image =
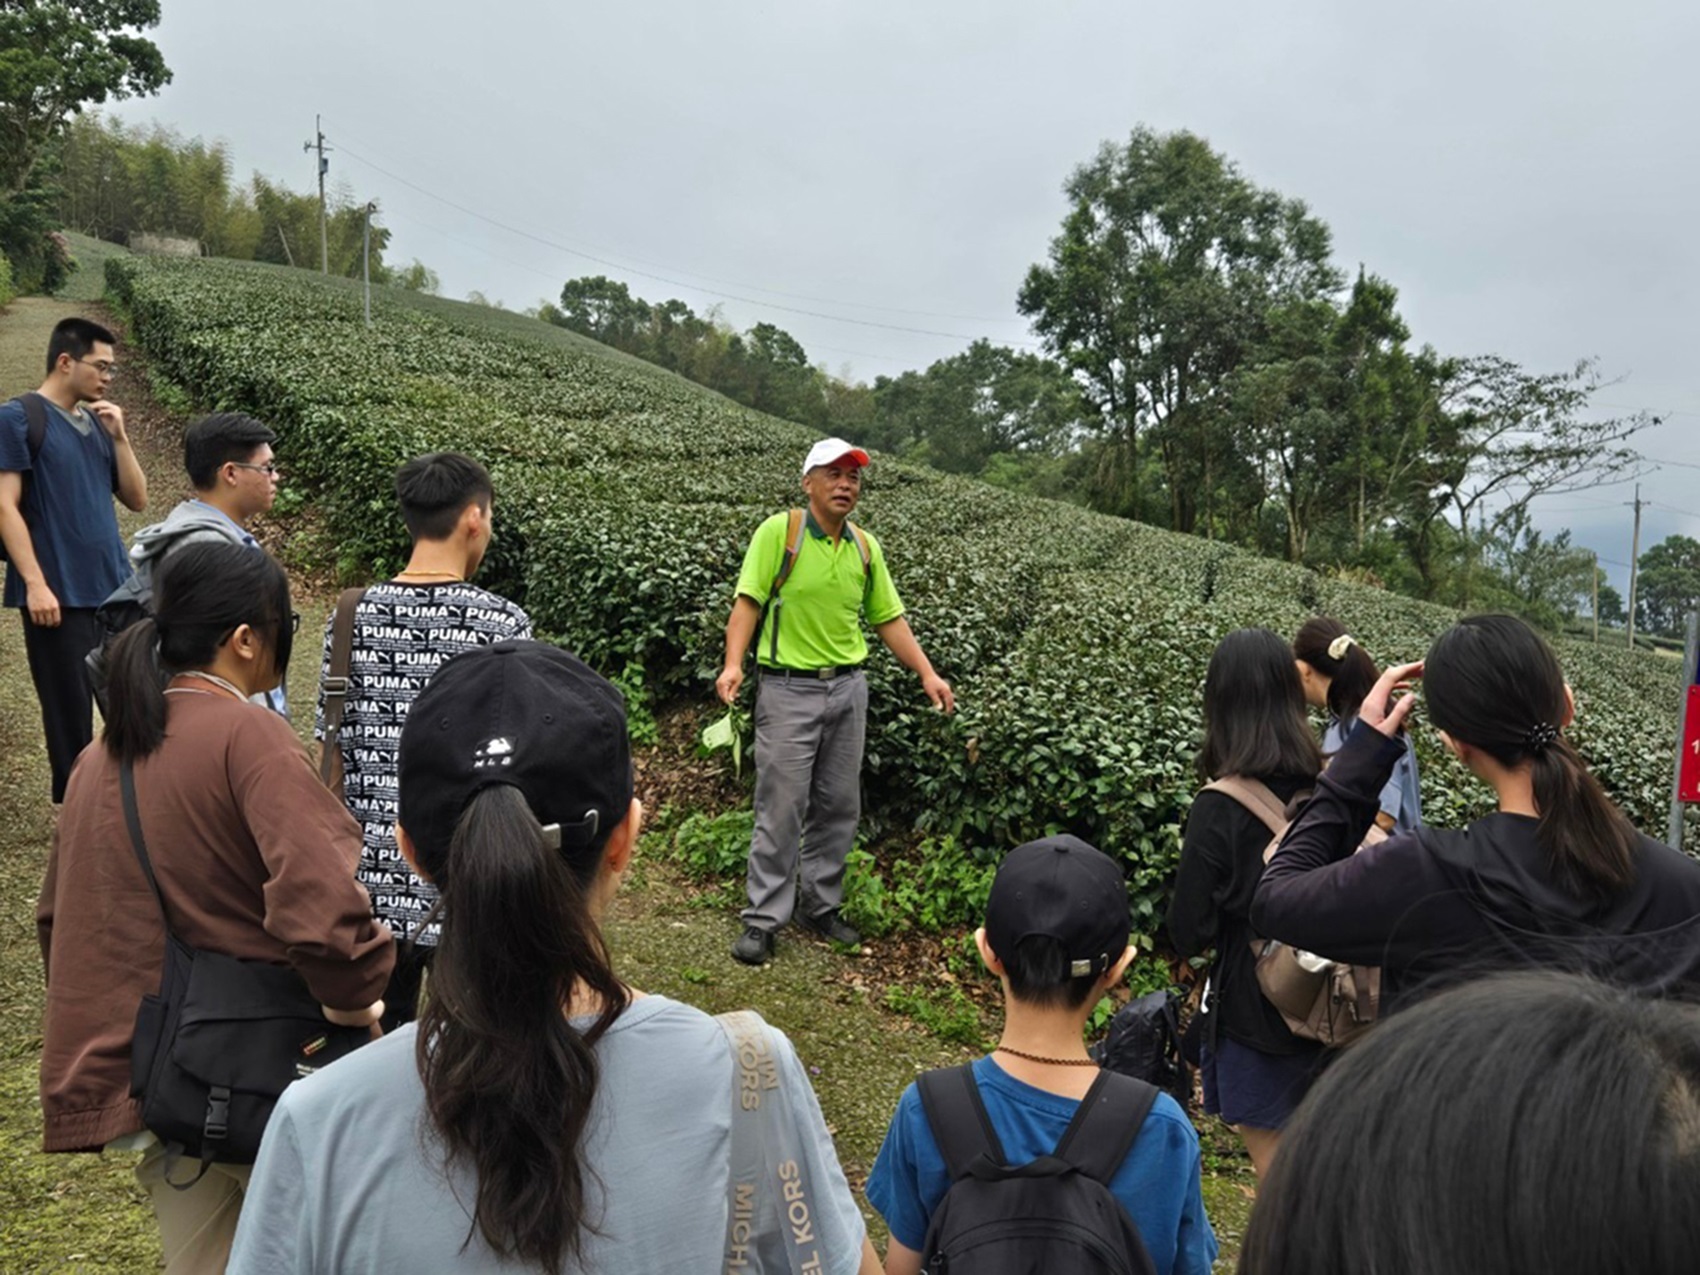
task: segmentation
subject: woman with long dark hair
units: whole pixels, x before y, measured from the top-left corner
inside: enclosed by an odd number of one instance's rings
[[[167,939],[164,920],[129,836],[120,793],[120,768],[132,766],[140,825],[174,935],[190,946],[239,958],[294,966],[333,1022],[356,1026],[376,1022],[394,954],[390,932],[372,919],[369,897],[354,879],[360,835],[340,803],[318,781],[297,738],[283,718],[247,701],[279,684],[289,662],[294,624],[286,575],[270,555],[230,543],[185,546],[156,577],[155,614],[124,631],[110,653],[109,710],[102,738],[84,750],[73,771],[38,907],[38,928],[48,977],[40,1087],[47,1151],[144,1150],[137,1177],[153,1199],[169,1272],[223,1271],[249,1168],[216,1164],[185,1191],[192,1165],[167,1179],[173,1160],[142,1124],[139,1102],[131,1096],[131,1041],[138,1005],[159,986]]]
[[[418,872],[438,885],[441,938],[420,1020],[288,1089],[267,1131],[231,1269],[260,1275],[329,1270],[706,1272],[728,1270],[879,1271],[806,1075],[785,1038],[754,1019],[738,1026],[627,985],[614,970],[600,925],[631,861],[641,826],[623,701],[617,689],[574,657],[542,642],[508,641],[463,654],[441,666],[412,707],[399,740],[399,846]]]
[[[1545,967],[1590,972],[1614,984],[1700,997],[1700,863],[1637,832],[1602,788],[1566,734],[1575,708],[1556,658],[1541,636],[1514,617],[1489,615],[1467,618],[1437,638],[1425,661],[1385,672],[1362,704],[1359,725],[1319,780],[1317,791],[1295,820],[1257,887],[1251,920],[1258,933],[1337,960],[1381,967],[1383,1012],[1420,989],[1497,970]],[[1405,746],[1399,734],[1417,702],[1414,694],[1395,699],[1397,685],[1419,677],[1428,717],[1450,751],[1497,795],[1497,810],[1457,832],[1426,827],[1354,853],[1375,818],[1380,793]]]
[[[1325,761],[1338,752],[1357,723],[1360,706],[1381,674],[1371,656],[1338,619],[1320,615],[1305,622],[1294,637],[1293,652],[1307,702],[1313,707],[1325,709],[1329,715],[1321,746]],[[1403,737],[1407,746],[1381,794],[1376,824],[1385,833],[1413,831],[1422,821],[1417,760],[1408,738]]]
[[[1206,1112],[1219,1115],[1240,1134],[1259,1174],[1267,1170],[1281,1129],[1306,1092],[1320,1061],[1321,1045],[1293,1035],[1274,1006],[1262,994],[1255,973],[1249,912],[1271,832],[1255,812],[1227,793],[1207,788],[1198,794],[1189,812],[1176,880],[1167,919],[1170,938],[1180,956],[1194,956],[1214,947],[1206,1006],[1202,1066]],[[1283,805],[1311,787],[1322,764],[1290,649],[1279,636],[1264,628],[1231,632],[1218,646],[1208,666],[1204,690],[1204,742],[1196,765],[1206,782],[1234,778],[1261,784]]]
[[[1404,1275],[1542,1275],[1570,1271],[1601,1275],[1690,1275],[1700,1254],[1700,1153],[1700,1006],[1637,996],[1580,977],[1526,972],[1493,977],[1442,993],[1379,1027],[1345,1053],[1318,1083],[1288,1129],[1279,1160],[1260,1192],[1241,1247],[1240,1275],[1347,1275],[1396,1271]]]

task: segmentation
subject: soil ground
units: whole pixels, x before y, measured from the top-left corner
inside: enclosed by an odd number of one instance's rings
[[[787,931],[775,962],[756,970],[735,964],[726,953],[736,931],[735,911],[719,891],[693,886],[664,858],[665,833],[651,834],[609,924],[617,967],[635,986],[696,1004],[711,1014],[752,1005],[788,1033],[811,1072],[848,1176],[858,1189],[873,1161],[896,1097],[921,1069],[964,1060],[974,1051],[944,1042],[914,1021],[884,1007],[884,988],[914,980],[917,960],[935,940],[884,944],[850,956]],[[151,1271],[160,1263],[150,1210],[131,1180],[134,1155],[43,1155],[36,1087],[43,980],[32,918],[52,831],[45,752],[17,620],[0,616],[0,1265],[10,1271]],[[147,515],[120,514],[125,534],[165,513],[184,492],[179,443],[181,424],[153,399],[141,352],[122,346],[113,399],[122,404],[152,489]],[[66,299],[21,298],[0,314],[0,389],[5,397],[38,384],[49,328],[67,313],[80,312],[110,323],[113,317],[97,304],[99,263],[91,262]],[[1251,1177],[1233,1135],[1216,1122],[1199,1118],[1204,1143],[1206,1204],[1223,1250],[1218,1270],[1231,1271],[1252,1194]],[[296,599],[304,634],[319,634],[332,596],[291,549],[312,539],[310,515],[303,525],[269,527],[263,537],[289,564],[302,591]],[[652,811],[717,785],[671,751],[639,760]],[[309,734],[319,662],[304,655],[293,662],[289,688],[299,730]],[[870,1228],[883,1246],[884,1228],[869,1210]]]

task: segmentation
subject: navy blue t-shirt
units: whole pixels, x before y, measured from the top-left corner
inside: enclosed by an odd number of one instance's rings
[[[112,502],[118,478],[115,449],[104,429],[86,411],[77,413],[86,431],[73,423],[71,416],[49,403],[48,427],[33,467],[28,450],[27,420],[22,404],[15,400],[0,404],[0,471],[30,473],[21,507],[37,558],[47,582],[63,608],[97,608],[132,573]],[[26,588],[21,574],[9,562],[1,604],[10,608],[26,606]]]

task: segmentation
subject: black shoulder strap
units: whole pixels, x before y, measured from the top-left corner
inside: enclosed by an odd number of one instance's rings
[[[123,761],[120,767],[120,786],[126,824],[133,848],[160,909],[168,936],[173,934],[158,883],[147,852],[141,826],[134,781],[133,767],[129,761]]]
[[[980,1094],[970,1064],[924,1072],[916,1082],[926,1118],[953,1182],[967,1176],[973,1163],[983,1156],[988,1156],[997,1164],[1004,1165],[1004,1153]]]
[[[1158,1090],[1148,1083],[1110,1070],[1102,1070],[1057,1144],[1054,1155],[1107,1187],[1125,1158],[1157,1098]]]
[[[42,449],[48,425],[48,414],[46,400],[37,392],[31,391],[18,396],[26,417],[26,440],[29,459],[33,466]]]

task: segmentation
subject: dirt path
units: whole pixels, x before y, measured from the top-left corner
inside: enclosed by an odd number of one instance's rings
[[[36,1093],[42,984],[33,913],[51,833],[46,759],[17,620],[0,614],[0,1256],[4,1270],[156,1270],[160,1254],[149,1208],[129,1176],[135,1156],[48,1156],[40,1153],[40,1119]],[[788,936],[774,965],[752,970],[731,962],[726,951],[736,932],[735,915],[723,902],[688,885],[661,856],[660,836],[650,836],[610,921],[609,936],[620,970],[635,986],[697,1005],[711,1013],[752,1006],[788,1033],[810,1069],[847,1173],[858,1188],[871,1164],[898,1095],[920,1070],[970,1056],[881,1005],[878,990],[859,977],[857,958],[837,955],[818,944]],[[179,439],[181,426],[153,401],[140,353],[121,344],[114,399],[124,405],[150,488],[150,510],[142,516],[119,512],[124,532],[163,516],[184,490]],[[92,301],[18,300],[0,314],[0,398],[38,384],[49,328],[68,313],[84,313],[108,323],[112,317]],[[1248,1204],[1244,1161],[1226,1150],[1233,1136],[1206,1128],[1206,1201],[1225,1250],[1220,1270],[1229,1270]],[[289,690],[298,729],[309,734],[318,668],[311,641],[290,669]],[[321,591],[296,597],[304,635],[321,633],[330,598]],[[883,1245],[883,1228],[870,1212],[870,1224]]]

